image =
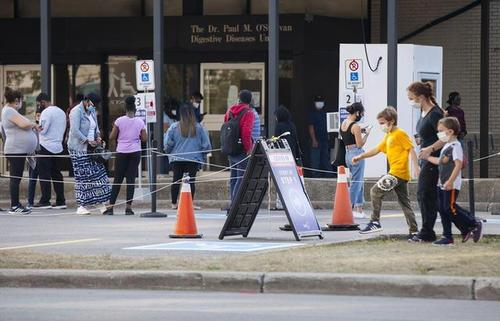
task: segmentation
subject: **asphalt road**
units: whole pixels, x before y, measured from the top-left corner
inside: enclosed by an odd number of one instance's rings
[[[135,320],[189,321],[193,320],[216,321],[232,320],[245,321],[261,320],[272,321],[313,320],[317,321],[328,320],[356,321],[360,320],[381,321],[419,321],[423,320],[456,321],[480,320],[482,321],[497,320],[500,313],[500,303],[485,301],[469,301],[373,297],[359,297],[311,295],[266,294],[147,291],[120,290],[46,289],[0,288],[0,320],[5,321],[49,321]]]
[[[104,216],[97,214],[89,216],[76,216],[73,210],[38,210],[29,215],[20,215],[0,214],[0,250],[19,249],[56,253],[75,254],[92,254],[97,255],[106,254],[126,256],[146,256],[165,255],[166,250],[130,250],[126,248],[182,241],[178,239],[171,239],[167,236],[173,231],[176,220],[174,211],[168,211],[169,218],[142,218],[138,215],[125,217],[119,210],[115,216]],[[219,242],[218,237],[226,218],[225,213],[215,209],[205,209],[196,213],[198,231],[204,235],[203,240],[225,244],[233,242],[243,243],[248,242],[279,242],[291,244],[308,244],[344,242],[378,236],[379,234],[360,235],[357,231],[324,232],[324,241],[315,237],[296,242],[292,232],[281,232],[278,227],[288,222],[284,212],[270,212],[261,209],[247,239],[240,236],[228,237]],[[382,218],[383,234],[408,234],[407,226],[401,211],[384,211]],[[317,210],[315,213],[321,225],[331,222],[331,210]],[[484,229],[485,234],[500,234],[500,224],[487,224]],[[175,255],[205,255],[209,252],[197,251],[175,251]],[[493,216],[481,212],[482,216],[500,221]],[[369,219],[357,220],[363,227]],[[436,231],[440,234],[441,224],[436,222]],[[142,209],[136,209],[139,215]]]

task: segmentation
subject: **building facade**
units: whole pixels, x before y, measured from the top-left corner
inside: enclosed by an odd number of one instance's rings
[[[267,0],[165,0],[165,91],[167,96],[183,102],[194,91],[201,91],[205,97],[202,107],[207,114],[204,121],[216,149],[219,139],[218,130],[228,105],[234,102],[239,88],[249,88],[254,94],[254,102],[265,125],[267,117],[267,82],[268,11]],[[63,109],[74,104],[77,95],[97,90],[104,98],[100,115],[101,126],[105,134],[111,130],[110,125],[122,112],[122,97],[135,93],[135,60],[153,58],[153,0],[120,0],[98,1],[51,0],[51,36],[52,92],[54,102]],[[309,143],[307,131],[307,115],[313,106],[314,95],[324,95],[328,111],[337,111],[339,62],[338,51],[339,43],[384,42],[386,0],[281,0],[280,8],[279,102],[290,109],[298,129],[307,164]],[[444,47],[443,96],[452,91],[461,91],[471,139],[477,142],[477,155],[479,148],[480,42],[481,6],[477,5],[470,9],[405,40],[408,43],[436,45]],[[40,0],[0,0],[0,29],[3,35],[0,50],[0,92],[7,85],[22,89],[27,99],[24,113],[34,115],[34,98],[40,91]],[[398,33],[403,37],[432,21],[470,4],[472,0],[424,1],[398,1]],[[500,130],[497,125],[500,121],[500,70],[498,66],[500,59],[500,1],[491,1],[490,70],[490,151],[500,150]],[[500,177],[500,160],[492,159],[489,164],[489,177]],[[209,161],[215,164],[226,164],[222,155],[214,153]]]

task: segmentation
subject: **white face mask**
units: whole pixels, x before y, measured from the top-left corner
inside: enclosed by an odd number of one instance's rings
[[[194,102],[193,105],[196,109],[197,108],[200,106],[200,103]]]
[[[388,124],[382,124],[384,125],[380,125],[380,130],[381,128],[382,132],[387,133],[390,131]]]
[[[318,109],[322,109],[324,106],[324,102],[320,101],[316,102],[315,103],[315,107]]]
[[[445,143],[449,141],[450,140],[450,136],[447,135],[446,132],[442,131],[443,132],[438,132],[437,135],[438,139],[443,142]]]
[[[411,103],[412,108],[417,109],[421,109],[421,104],[414,101],[415,100],[410,100],[410,105]]]
[[[172,110],[171,111],[172,115],[175,116],[176,116],[176,110],[174,109]]]

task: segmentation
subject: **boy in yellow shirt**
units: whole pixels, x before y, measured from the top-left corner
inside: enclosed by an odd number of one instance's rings
[[[376,148],[361,154],[353,158],[353,163],[359,162],[360,160],[374,156],[382,152],[386,154],[390,169],[388,174],[383,177],[374,185],[370,191],[373,212],[371,216],[371,220],[364,229],[360,230],[361,234],[372,233],[382,231],[382,227],[380,223],[380,216],[382,201],[385,195],[394,190],[404,213],[409,229],[409,238],[418,232],[418,228],[414,213],[411,207],[408,192],[408,182],[411,178],[410,174],[409,161],[410,156],[413,163],[415,171],[419,169],[417,161],[417,157],[410,138],[406,132],[397,127],[397,111],[392,107],[387,107],[377,115],[377,119],[382,130],[386,133],[383,139]],[[419,173],[415,173],[417,177]]]

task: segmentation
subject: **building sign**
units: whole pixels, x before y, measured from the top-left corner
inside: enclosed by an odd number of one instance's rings
[[[191,45],[205,46],[227,44],[254,44],[267,43],[269,40],[268,32],[269,28],[267,23],[253,23],[212,23],[208,24],[198,23],[193,23],[189,25],[189,41]],[[292,34],[294,31],[294,26],[290,24],[281,24],[279,27],[281,34],[286,33]]]
[[[345,74],[346,89],[354,89],[355,86],[358,90],[359,89],[363,88],[363,64],[361,59],[349,59],[345,61],[345,66],[346,76]]]
[[[155,89],[154,74],[154,64],[153,60],[137,60],[136,63],[136,73],[137,91],[151,91]]]

